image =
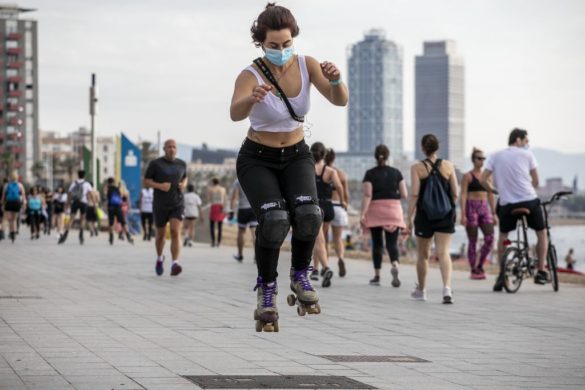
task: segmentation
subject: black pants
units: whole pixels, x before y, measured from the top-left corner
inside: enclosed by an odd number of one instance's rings
[[[152,237],[152,233],[153,221],[154,221],[152,212],[148,213],[149,212],[141,212],[141,222],[143,231],[143,235],[148,237]]]
[[[29,220],[30,224],[31,234],[38,234],[40,230],[40,226],[42,215],[41,211],[39,210],[29,210]]]
[[[391,262],[395,261],[399,261],[399,252],[397,240],[400,233],[400,228],[391,233],[387,231],[382,227],[374,227],[370,229],[372,240],[372,257],[375,269],[380,269],[381,267],[384,249],[383,234],[385,237],[386,248],[390,257]]]
[[[263,213],[267,205],[278,204],[288,212],[292,228],[291,250],[292,254],[292,267],[298,271],[309,267],[317,233],[309,238],[302,236],[303,240],[299,238],[300,234],[297,230],[303,231],[305,227],[296,225],[294,217],[295,209],[301,200],[318,205],[315,176],[314,161],[307,144],[303,141],[291,146],[283,148],[270,148],[246,139],[239,152],[237,163],[237,175],[242,188],[250,203],[259,222],[257,230],[255,247],[258,272],[265,282],[273,282],[277,276],[277,268],[280,248],[276,249],[267,247],[259,239],[264,223]]]
[[[223,222],[219,221],[219,222],[210,221],[210,232],[212,244],[215,245],[219,246],[221,242],[222,236],[222,232]],[[216,223],[218,227],[217,229],[218,231],[217,240],[216,242],[215,231],[215,225]]]

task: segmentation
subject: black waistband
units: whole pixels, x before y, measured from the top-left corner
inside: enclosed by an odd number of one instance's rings
[[[299,152],[306,144],[304,139],[297,143],[293,145],[278,148],[274,147],[271,147],[255,142],[248,138],[246,138],[242,144],[242,148],[248,149],[252,149],[257,152],[260,153],[272,155],[286,155],[295,154]]]

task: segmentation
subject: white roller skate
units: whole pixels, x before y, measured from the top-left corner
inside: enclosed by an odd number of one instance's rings
[[[304,316],[307,314],[321,314],[321,309],[319,303],[319,296],[311,284],[308,274],[312,270],[312,266],[298,271],[292,268],[291,267],[290,274],[291,282],[290,286],[293,294],[288,295],[287,300],[288,305],[291,306],[297,305],[297,312],[299,316]]]

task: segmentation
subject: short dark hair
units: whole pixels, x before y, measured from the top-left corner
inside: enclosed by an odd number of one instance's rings
[[[108,185],[112,185],[114,183],[114,179],[113,177],[109,177],[107,180]]]
[[[439,142],[437,138],[434,134],[427,134],[422,137],[421,142],[421,146],[426,156],[429,156],[438,151],[439,147]]]
[[[85,178],[85,170],[78,170],[77,175],[78,173],[78,178],[81,179]]]
[[[194,190],[195,188],[193,184],[188,184],[187,189],[188,192],[194,192]]]
[[[331,148],[330,148],[326,150],[325,161],[326,165],[330,165],[335,161],[336,155],[335,151]]]
[[[214,177],[213,179],[212,177],[212,184],[214,185],[218,185],[219,183],[219,179]]]
[[[285,29],[289,29],[293,38],[299,35],[299,29],[296,20],[289,9],[281,6],[277,6],[276,3],[268,3],[264,10],[260,14],[254,22],[250,30],[253,42],[256,47],[261,47],[263,43],[266,39],[267,31],[271,30],[276,31]]]
[[[314,142],[311,146],[310,150],[312,154],[315,161],[315,162],[319,162],[324,159],[326,153],[326,149],[323,143],[319,142]]]
[[[509,138],[509,142],[508,144],[509,146],[514,144],[519,137],[522,140],[524,140],[528,134],[526,130],[518,128],[514,128],[510,133]]]
[[[383,166],[385,162],[386,161],[387,161],[390,155],[390,151],[386,145],[382,144],[381,144],[377,146],[376,145],[374,156],[377,161],[378,166]]]

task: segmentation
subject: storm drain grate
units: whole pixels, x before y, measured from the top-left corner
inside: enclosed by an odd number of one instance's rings
[[[12,295],[2,296],[0,294],[0,299],[13,299],[17,300],[22,299],[43,299],[39,296],[10,296]]]
[[[319,357],[329,360],[333,362],[356,363],[360,362],[373,363],[383,362],[394,363],[429,363],[429,361],[415,357],[409,356],[374,356],[352,355],[319,355]]]
[[[203,389],[309,389],[377,389],[374,387],[343,376],[319,376],[297,375],[285,375],[241,376],[183,376],[187,379]]]

